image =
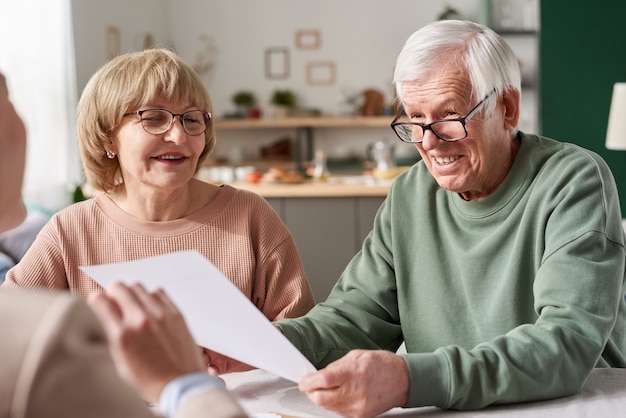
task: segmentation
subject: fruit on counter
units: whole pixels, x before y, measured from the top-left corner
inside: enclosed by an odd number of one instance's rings
[[[263,176],[263,174],[264,173],[255,171],[250,173],[246,176],[246,179],[248,183],[255,184],[259,183],[259,182]]]
[[[285,183],[294,184],[301,183],[305,180],[303,176],[298,172],[292,170],[288,171],[281,168],[271,167],[266,173],[262,175],[261,180],[262,182],[275,183]]]

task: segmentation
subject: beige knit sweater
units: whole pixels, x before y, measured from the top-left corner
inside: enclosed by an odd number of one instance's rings
[[[207,206],[187,217],[171,221],[156,222],[139,220],[122,211],[107,195],[102,194],[92,199],[69,206],[53,216],[20,262],[8,272],[3,286],[10,287],[69,289],[72,293],[84,296],[103,289],[80,270],[81,266],[120,262],[182,250],[197,250],[209,260],[244,293],[269,320],[302,316],[313,306],[314,300],[295,245],[289,231],[269,204],[261,196],[225,185]],[[213,352],[210,361],[221,373],[245,369],[242,365]],[[212,318],[207,318],[208,327]]]

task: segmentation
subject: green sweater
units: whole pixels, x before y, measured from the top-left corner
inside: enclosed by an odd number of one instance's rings
[[[554,398],[577,393],[594,367],[626,367],[625,241],[616,186],[609,168],[599,156],[577,146],[522,133],[521,147],[510,173],[495,193],[480,202],[463,201],[459,195],[440,188],[421,161],[396,179],[360,252],[352,259],[328,298],[303,317],[279,322],[284,334],[316,367],[323,367],[355,348],[396,350],[404,339],[410,382],[408,407],[433,405],[444,408],[471,409],[493,404]]]

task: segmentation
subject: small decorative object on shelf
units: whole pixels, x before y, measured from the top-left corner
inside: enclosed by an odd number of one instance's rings
[[[290,137],[285,137],[279,139],[268,145],[261,147],[261,158],[265,160],[290,160],[292,157],[292,141]]]
[[[244,90],[242,90],[235,93],[232,97],[232,101],[236,106],[239,117],[260,117],[260,111],[256,106],[257,102],[256,97],[253,92]]]
[[[73,191],[72,197],[72,201],[75,203],[80,202],[86,200],[86,197],[82,189],[82,184],[77,184],[79,185],[76,185]]]
[[[438,20],[448,20],[458,19],[462,18],[458,10],[453,7],[447,4],[443,12],[441,12],[438,16]]]
[[[290,111],[295,107],[296,103],[296,96],[291,90],[287,89],[276,89],[272,94],[270,101],[271,104],[275,106],[275,117],[284,117],[289,116]]]
[[[367,89],[362,92],[363,102],[359,109],[362,116],[379,116],[385,113],[384,94],[378,90],[374,89]]]

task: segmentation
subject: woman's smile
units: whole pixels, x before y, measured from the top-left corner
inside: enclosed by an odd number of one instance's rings
[[[151,158],[159,162],[171,165],[181,164],[187,161],[189,157],[187,157],[181,153],[169,153],[160,155]]]

